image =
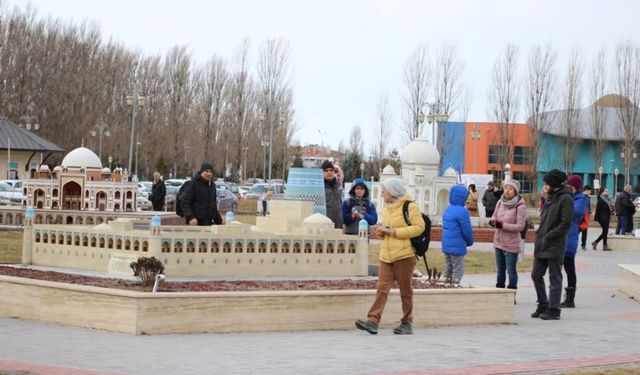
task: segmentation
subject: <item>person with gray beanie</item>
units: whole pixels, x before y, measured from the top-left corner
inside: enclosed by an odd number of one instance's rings
[[[354,323],[357,328],[377,335],[379,324],[387,299],[390,290],[397,281],[400,292],[403,314],[400,325],[392,331],[396,334],[412,334],[413,293],[412,284],[412,274],[417,261],[416,255],[410,239],[419,235],[425,230],[425,224],[418,206],[406,192],[401,179],[393,178],[382,182],[382,195],[385,205],[381,222],[372,229],[382,239],[379,257],[379,272],[376,296],[365,320],[358,320]],[[405,220],[403,213],[403,206],[405,202],[410,202],[407,206],[410,225]]]

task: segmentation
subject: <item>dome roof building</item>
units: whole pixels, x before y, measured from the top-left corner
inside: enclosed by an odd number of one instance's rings
[[[102,164],[98,156],[94,152],[87,148],[83,147],[80,147],[73,150],[66,155],[61,163],[62,167],[70,168],[81,168],[102,169]]]

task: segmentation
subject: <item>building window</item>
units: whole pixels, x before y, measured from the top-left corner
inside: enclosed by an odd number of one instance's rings
[[[506,160],[508,156],[508,146],[500,145],[489,145],[488,162],[491,164],[501,164],[503,159]]]
[[[531,151],[532,151],[531,147],[521,146],[515,146],[514,149],[514,164],[517,165],[528,165],[532,164]]]
[[[513,172],[513,174],[512,178],[520,183],[520,193],[529,193],[533,192],[533,183],[531,179],[531,175],[530,173],[520,172]]]

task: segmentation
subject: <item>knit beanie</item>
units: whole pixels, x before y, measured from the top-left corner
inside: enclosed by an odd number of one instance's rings
[[[398,198],[404,196],[406,193],[402,180],[398,178],[392,178],[382,182],[382,188],[386,190],[391,196]]]
[[[567,185],[574,187],[577,191],[581,191],[582,189],[582,179],[580,176],[576,175],[573,175],[569,177],[567,181]]]
[[[200,168],[199,172],[203,172],[207,170],[209,170],[213,171],[214,169],[212,164],[208,161],[203,161]]]
[[[562,184],[567,178],[566,174],[563,172],[557,169],[553,169],[544,175],[543,180],[545,182],[552,188],[556,189],[562,186]]]
[[[509,180],[504,181],[502,185],[505,186],[511,186],[516,192],[516,194],[519,194],[520,186],[520,184],[518,180],[513,179],[509,179]]]
[[[332,162],[328,160],[324,160],[321,166],[321,168],[323,171],[330,168],[333,169],[334,167],[333,163]]]

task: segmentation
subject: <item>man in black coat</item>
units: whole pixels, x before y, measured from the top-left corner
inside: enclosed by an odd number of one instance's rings
[[[483,193],[482,203],[485,208],[485,217],[490,218],[492,217],[496,206],[499,199],[502,194],[502,191],[497,189],[492,181],[487,182],[487,188],[484,194]]]
[[[165,203],[166,187],[163,181],[159,172],[155,171],[153,175],[154,182],[153,182],[151,194],[149,195],[149,199],[151,202],[153,207],[153,211],[162,211]]]
[[[334,227],[341,230],[343,225],[342,208],[342,189],[339,182],[337,181],[334,168],[333,163],[326,159],[321,166],[323,173],[325,191],[326,211],[326,216],[334,222]]]
[[[536,232],[536,237],[534,249],[534,262],[531,274],[538,300],[538,307],[531,317],[547,320],[551,319],[556,320],[560,319],[560,302],[562,294],[562,283],[563,279],[561,271],[566,249],[568,234],[572,224],[574,210],[573,205],[572,190],[563,183],[568,178],[564,172],[554,169],[546,174],[543,178],[544,184],[544,190],[549,194],[540,216],[540,225]],[[549,296],[547,296],[544,278],[547,268],[549,272]]]
[[[212,180],[213,174],[213,165],[206,161],[202,163],[199,171],[190,181],[181,195],[181,205],[187,225],[195,225],[208,226],[214,224],[218,225],[222,224],[222,219],[217,207],[216,186]]]
[[[623,191],[618,194],[615,200],[615,213],[616,213],[618,222],[615,234],[617,235],[619,234],[623,235],[628,232],[631,232],[633,220],[633,216],[635,213],[635,206],[631,200],[630,195],[632,189],[631,185],[625,185]]]

